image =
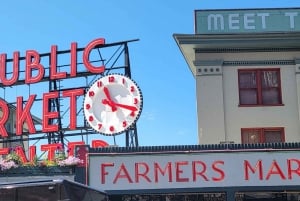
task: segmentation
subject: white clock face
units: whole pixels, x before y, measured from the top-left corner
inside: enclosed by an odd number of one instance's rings
[[[141,114],[143,101],[141,92],[139,88],[135,82],[129,78],[125,76],[117,74],[112,74],[103,77],[99,79],[90,87],[85,96],[84,103],[84,111],[85,117],[87,121],[93,129],[102,134],[107,135],[113,135],[120,134],[125,131],[129,129],[137,120]]]

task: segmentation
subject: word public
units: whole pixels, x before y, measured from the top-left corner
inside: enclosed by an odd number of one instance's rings
[[[19,80],[20,69],[24,69],[25,73],[24,84],[33,84],[42,81],[46,76],[51,80],[55,80],[76,77],[77,73],[77,52],[78,50],[76,42],[71,43],[70,56],[70,72],[58,72],[57,67],[57,55],[58,49],[56,45],[52,45],[49,60],[50,65],[49,70],[49,75],[45,75],[45,67],[40,63],[41,58],[40,54],[34,50],[27,50],[25,56],[25,68],[20,68],[20,53],[17,51],[13,53],[12,65],[12,73],[9,73],[10,77],[6,77],[8,73],[6,72],[8,60],[5,53],[0,54],[0,84],[4,86],[11,86],[22,80]],[[42,132],[55,132],[59,129],[57,125],[49,123],[53,119],[59,118],[59,113],[57,112],[49,111],[48,104],[51,99],[64,98],[69,98],[70,102],[70,129],[72,130],[76,129],[76,98],[84,94],[84,89],[71,89],[69,90],[63,90],[61,95],[59,91],[52,91],[43,94],[42,121]],[[30,111],[36,97],[36,94],[31,94],[28,99],[24,101],[22,96],[17,97],[16,106],[16,135],[23,135],[23,125],[26,123],[28,127],[28,132],[35,135],[36,131]],[[92,41],[83,49],[82,58],[82,62],[87,71],[96,74],[103,73],[105,70],[105,66],[95,66],[89,61],[89,57],[92,50],[100,46],[105,44],[105,39],[99,38]],[[2,110],[3,114],[0,119],[0,137],[7,138],[8,134],[5,125],[9,118],[9,107],[7,102],[1,99],[0,102],[0,110]]]
[[[57,55],[58,47],[52,44],[49,58],[50,68],[49,76],[50,80],[55,80],[67,78],[67,76],[72,77],[76,77],[77,73],[77,52],[78,50],[76,42],[71,43],[70,56],[70,70],[69,75],[65,72],[57,72]],[[25,84],[31,84],[39,82],[44,78],[45,74],[45,68],[40,62],[40,55],[37,51],[33,50],[27,50],[25,58]],[[20,66],[20,53],[17,51],[13,53],[13,69],[12,74],[10,79],[6,78],[6,69],[7,63],[6,54],[0,54],[0,83],[5,86],[10,86],[15,84],[19,80]],[[96,67],[89,62],[89,56],[92,50],[97,47],[105,44],[105,39],[100,38],[92,41],[84,48],[82,58],[82,62],[88,71],[94,73],[101,73],[105,70],[104,66],[100,66]]]

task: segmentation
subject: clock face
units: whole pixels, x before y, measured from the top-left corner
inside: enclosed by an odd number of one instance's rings
[[[137,120],[141,114],[143,101],[141,92],[139,88],[135,82],[131,79],[123,75],[117,74],[110,74],[99,79],[90,87],[85,96],[84,101],[84,111],[85,117],[87,121],[93,129],[102,134],[107,135],[115,135],[120,134],[125,131],[129,129]]]

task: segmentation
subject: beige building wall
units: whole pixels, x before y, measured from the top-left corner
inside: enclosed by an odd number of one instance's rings
[[[229,142],[241,143],[241,128],[267,128],[284,127],[285,142],[300,142],[300,50],[300,34],[296,33],[287,34],[283,33],[281,34],[267,34],[213,35],[208,36],[202,35],[183,34],[173,35],[188,65],[195,78],[196,83],[198,127],[199,144],[231,143]],[[282,101],[282,105],[270,106],[239,106],[238,69],[254,69],[257,68],[279,68],[280,72]]]
[[[215,142],[216,140],[220,142],[226,140],[225,137],[224,105],[223,94],[223,80],[222,75],[211,75],[209,76],[201,76],[197,77],[196,81],[197,101],[197,113],[202,115],[198,115],[198,126],[199,144],[205,142],[210,144]]]
[[[257,65],[219,66],[220,70],[217,71],[218,66],[215,65],[216,61],[251,61],[274,60],[295,60],[300,52],[287,52],[283,53],[275,52],[265,52],[263,53],[246,53],[206,54],[196,54],[197,63],[201,63],[197,67],[198,69],[196,78],[198,125],[199,143],[204,144],[208,144],[217,142],[230,141],[237,143],[241,143],[241,128],[272,127],[284,127],[285,131],[285,138],[286,142],[294,142],[300,140],[299,102],[300,86],[300,78],[295,65]],[[238,78],[238,69],[247,69],[250,68],[280,68],[281,76],[282,97],[283,105],[278,106],[239,107],[239,101]]]

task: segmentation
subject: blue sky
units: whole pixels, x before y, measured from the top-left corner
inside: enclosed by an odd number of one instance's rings
[[[138,128],[139,145],[143,146],[156,145],[175,145],[198,144],[197,127],[195,81],[172,35],[175,33],[194,34],[194,9],[253,8],[300,7],[300,0],[253,0],[249,1],[239,0],[177,0],[154,0],[150,1],[140,0],[123,1],[119,0],[88,0],[82,1],[66,0],[40,1],[28,0],[26,1],[1,1],[0,12],[1,33],[0,42],[0,53],[7,53],[9,58],[13,57],[12,52],[18,50],[22,57],[27,49],[33,49],[43,53],[50,52],[50,46],[56,44],[62,49],[69,49],[70,42],[78,42],[78,46],[82,47],[92,40],[101,37],[105,38],[107,43],[136,39],[140,41],[129,44],[132,77],[138,84],[143,92],[144,102],[143,112],[137,124]],[[118,145],[123,146],[125,142],[125,135],[119,135],[116,139]],[[100,135],[96,138],[105,140],[112,145],[114,139]]]

